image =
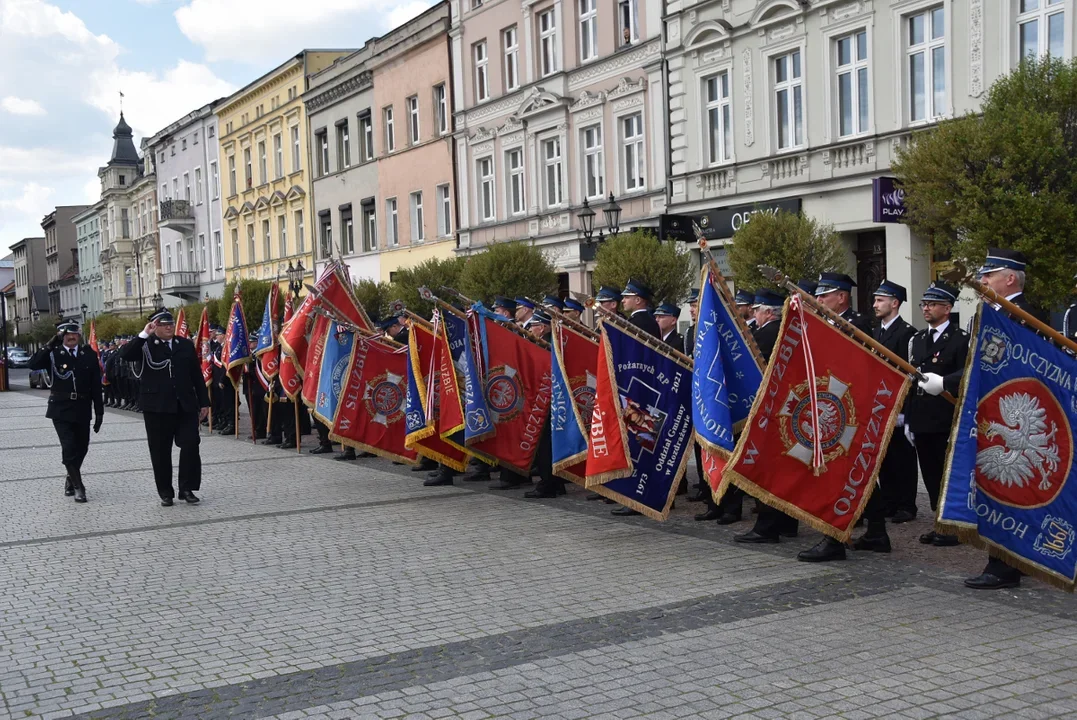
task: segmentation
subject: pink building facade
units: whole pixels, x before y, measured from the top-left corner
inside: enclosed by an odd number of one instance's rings
[[[602,210],[612,194],[621,208],[620,230],[656,226],[666,204],[668,126],[665,105],[660,0],[452,0],[452,45],[456,115],[455,144],[458,190],[459,252],[475,252],[494,242],[527,238],[543,249],[560,272],[562,289],[590,293],[595,246],[581,241],[577,216],[586,201],[596,213],[595,236],[604,223]]]

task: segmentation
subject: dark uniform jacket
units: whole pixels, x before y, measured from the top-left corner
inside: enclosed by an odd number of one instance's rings
[[[31,369],[49,371],[52,378],[52,385],[46,413],[46,418],[72,422],[89,423],[91,416],[91,406],[98,417],[103,414],[103,402],[100,367],[97,354],[87,345],[80,345],[74,356],[63,346],[52,349],[45,347],[35,353],[28,364]],[[74,373],[68,378],[60,377],[69,373]]]
[[[781,325],[780,319],[774,319],[762,326],[754,329],[753,336],[764,362],[768,363],[778,338]]]
[[[198,412],[201,407],[208,407],[210,403],[202,375],[200,359],[191,340],[183,338],[173,338],[171,351],[165,342],[153,337],[146,339],[137,336],[120,351],[123,360],[134,362],[141,372],[140,395],[140,406],[144,412],[174,413],[183,412]],[[144,361],[144,348],[148,349],[151,361],[156,365],[171,362],[157,370]]]
[[[909,345],[909,362],[922,373],[934,373],[943,376],[947,391],[955,393],[964,369],[969,347],[969,334],[951,321],[937,341],[929,345],[930,328],[916,332]],[[955,406],[941,396],[931,396],[918,387],[913,387],[909,393],[905,408],[906,423],[913,433],[950,433]],[[950,377],[956,381],[951,389]]]
[[[653,336],[660,339],[661,337],[661,332],[657,322],[649,310],[638,310],[633,312],[629,319],[630,323]]]
[[[847,308],[841,315],[841,317],[851,323],[858,329],[871,337],[873,331],[871,319],[855,311],[851,308]]]
[[[684,338],[674,329],[662,339],[668,345],[679,352],[683,351],[685,344]]]
[[[915,328],[898,315],[890,326],[884,330],[881,325],[874,329],[873,337],[882,345],[895,354],[902,358],[908,358],[910,340],[916,333]]]
[[[693,357],[695,344],[696,332],[696,324],[692,323],[688,327],[683,337],[683,353],[689,357]]]

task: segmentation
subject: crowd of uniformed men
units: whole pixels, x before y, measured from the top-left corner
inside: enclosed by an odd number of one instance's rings
[[[167,311],[159,311],[140,335],[100,345],[107,383],[103,400],[95,350],[83,345],[77,324],[61,324],[57,337],[31,359],[31,368],[51,368],[53,381],[48,413],[56,425],[66,470],[65,493],[86,502],[80,468],[88,445],[91,406],[96,412],[95,433],[101,424],[102,405],[144,413],[158,493],[164,505],[172,505],[171,442],[181,447],[179,497],[195,504],[200,483],[197,417],[223,435],[236,433],[236,392],[221,360],[223,328],[212,326],[213,376],[207,391],[192,342],[174,337],[174,320]],[[797,285],[843,319],[916,367],[925,376],[908,396],[881,468],[879,488],[872,496],[863,515],[864,533],[850,545],[856,551],[891,552],[886,522],[905,523],[917,518],[917,465],[926,487],[932,515],[937,508],[954,408],[941,394],[957,395],[969,345],[969,333],[950,321],[959,288],[935,281],[919,299],[919,309],[928,327],[918,332],[898,314],[908,298],[906,288],[886,279],[873,291],[872,318],[852,310],[853,279],[844,274],[826,272],[816,280],[801,280]],[[645,284],[633,278],[624,289],[600,287],[594,301],[607,311],[622,310],[632,325],[692,357],[699,292],[694,289],[686,300],[693,321],[682,337],[676,328],[681,309],[675,302],[658,302]],[[244,365],[241,392],[250,409],[251,431],[265,444],[295,450],[298,437],[312,431],[311,419],[306,409],[286,400],[278,382],[259,378],[257,364]],[[474,462],[461,480],[492,483],[493,490],[529,487],[525,498],[553,498],[565,493],[565,481],[553,475],[548,426],[536,454],[537,485],[515,472]],[[526,298],[497,297],[491,307],[497,316],[548,342],[553,311],[579,322],[585,307],[575,300],[548,296],[537,304]],[[736,311],[745,321],[765,362],[769,360],[779,333],[785,294],[771,289],[736,291]],[[1024,296],[1026,258],[1019,252],[992,248],[980,272],[981,282],[1023,310],[1031,309]],[[745,520],[744,492],[733,487],[716,504],[703,473],[697,444],[694,488],[683,482],[678,494],[705,504],[694,520],[729,525]],[[737,543],[770,544],[798,535],[798,520],[757,501],[753,529],[734,537]],[[992,557],[980,575],[965,581],[970,588],[993,589],[1019,586],[1021,573]],[[806,563],[845,559],[847,546],[827,537],[797,557]],[[457,475],[450,467],[425,460],[414,470],[428,473],[425,486],[453,484]],[[406,319],[395,315],[378,324],[388,338],[407,343]],[[942,548],[959,544],[957,537],[931,531],[919,536],[919,543]],[[335,453],[327,427],[314,419],[318,442],[311,454]],[[335,457],[343,462],[358,457],[353,449],[347,447]],[[619,506],[613,515],[635,515],[637,511]],[[590,492],[586,499],[612,501]]]

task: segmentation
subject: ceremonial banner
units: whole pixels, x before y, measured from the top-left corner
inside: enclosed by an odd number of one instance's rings
[[[349,366],[352,359],[352,349],[356,342],[355,333],[335,323],[330,323],[329,330],[326,334],[320,364],[320,369],[316,383],[316,400],[312,407],[313,414],[327,427],[333,427],[337,410],[343,391]]]
[[[241,381],[241,367],[252,360],[249,344],[246,323],[243,309],[238,291],[234,297],[225,334],[224,347],[225,359],[223,359],[223,365],[234,386],[238,387]]]
[[[373,334],[376,330],[361,305],[355,297],[349,281],[338,263],[330,263],[321,274],[312,291],[308,294],[294,314],[282,327],[280,335],[280,345],[285,355],[291,357],[301,371],[305,372],[305,361],[308,345],[307,339],[315,309],[324,308],[337,317]]]
[[[337,442],[393,460],[415,464],[418,458],[417,453],[405,445],[406,428],[405,409],[407,370],[409,356],[408,347],[391,348],[375,340],[358,336],[348,356],[348,366],[343,374],[346,379],[343,394],[330,437]]]
[[[107,379],[105,373],[104,361],[102,359],[102,353],[99,348],[96,331],[95,322],[91,319],[88,337],[88,342],[91,348],[97,355],[102,385],[106,386],[110,384]]]
[[[279,377],[281,385],[281,389],[290,400],[296,401],[300,394],[302,386],[302,375],[290,357],[284,357],[280,365]]]
[[[321,373],[322,361],[328,336],[333,332],[332,321],[323,313],[315,316],[310,342],[303,365],[301,396],[304,403],[309,407],[313,408],[317,400],[318,382]]]
[[[464,429],[465,425],[463,402],[461,396],[460,372],[474,367],[467,339],[466,324],[455,314],[438,312],[435,322],[436,333],[434,355],[425,371],[430,374],[428,378],[428,389],[433,389],[430,383],[436,381],[437,394],[428,391],[427,414],[435,414],[438,434],[442,440],[466,453]],[[436,380],[431,379],[435,372],[439,373]]]
[[[480,353],[475,352],[477,346],[472,342],[468,319],[447,311],[439,311],[443,328],[443,336],[450,355],[456,390],[446,387],[447,383],[442,382],[442,393],[457,393],[457,401],[462,407],[463,445],[470,447],[474,443],[489,437],[494,431],[494,426],[485,403],[482,380],[477,362],[481,360]],[[453,419],[454,407],[446,408],[444,400],[442,404],[443,412],[450,412],[449,419]],[[441,363],[446,372],[450,369]],[[492,458],[484,457],[488,462]],[[479,336],[475,334],[476,342]]]
[[[763,501],[803,521],[822,533],[846,543],[875,486],[879,469],[909,386],[909,378],[793,298],[787,301],[778,340],[743,433],[724,472],[719,494],[725,493],[729,481]]]
[[[411,322],[409,334],[409,361],[407,365],[407,379],[405,405],[405,446],[423,456],[449,466],[460,473],[465,470],[468,456],[461,448],[442,439],[437,428],[440,401],[441,365],[439,356],[435,353],[436,341],[441,331],[417,322]],[[459,407],[459,395],[454,403]]]
[[[258,332],[258,342],[253,354],[258,360],[261,373],[268,379],[274,378],[279,373],[280,355],[278,337],[276,330],[276,320],[278,313],[280,287],[275,283],[271,285],[264,309],[262,322]]]
[[[553,472],[559,476],[582,485],[586,471],[587,441],[595,402],[596,374],[598,359],[598,342],[555,320],[552,326],[552,364],[550,416]]]
[[[483,440],[469,443],[468,447],[493,459],[523,476],[528,477],[549,411],[551,386],[551,368],[549,352],[538,345],[520,336],[487,317],[481,317],[485,338],[485,375],[482,387],[484,398],[495,432]]]
[[[175,337],[189,338],[189,326],[186,318],[184,309],[181,307],[175,320]]]
[[[600,322],[601,340],[599,349],[595,409],[592,419],[585,483],[588,488],[657,520],[665,520],[686,467],[692,445],[691,400],[691,371],[663,349],[646,344],[636,336],[607,319]]]
[[[195,341],[196,351],[200,360],[200,367],[203,379],[208,388],[212,382],[212,372],[213,358],[210,349],[210,324],[208,316],[208,310],[203,308]]]
[[[735,446],[734,432],[740,430],[748,417],[763,377],[763,364],[752,343],[748,340],[734,308],[730,306],[727,298],[716,286],[717,280],[707,265],[703,271],[694,349],[693,392],[693,422],[696,440],[707,457],[704,461],[705,474],[713,494],[721,484],[721,474]]]
[[[1069,482],[1074,473],[1074,428],[1077,424],[1077,394],[1074,389],[1077,360],[1006,313],[982,302],[973,327],[973,339],[956,420],[951,437],[937,522],[940,531],[957,532],[962,539],[991,549],[992,553],[1025,572],[1072,592],[1077,578],[1077,553],[1074,546],[1077,517],[1077,483]]]

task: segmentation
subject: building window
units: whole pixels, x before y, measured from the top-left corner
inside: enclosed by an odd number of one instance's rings
[[[415,145],[420,142],[420,130],[419,105],[417,96],[410,96],[405,100],[408,113],[408,122],[409,140],[410,144]]]
[[[386,224],[387,245],[390,247],[396,247],[399,243],[398,206],[396,198],[391,198],[386,200]]]
[[[195,254],[193,237],[186,238],[187,262],[187,270],[194,271],[200,269],[195,266]]]
[[[278,243],[279,257],[283,258],[288,256],[287,237],[287,227],[286,218],[283,214],[277,216],[278,230]]]
[[[775,106],[778,150],[797,147],[803,145],[803,111],[801,54],[798,49],[787,54],[774,58]]]
[[[302,210],[298,210],[294,213],[296,232],[297,254],[301,255],[305,253],[305,233],[304,216]]]
[[[217,200],[219,197],[219,178],[218,165],[216,161],[210,162],[210,167],[212,199]]]
[[[331,215],[329,211],[324,211],[319,214],[320,238],[320,254],[322,258],[331,258],[333,253]]]
[[[604,156],[601,125],[595,125],[581,130],[581,143],[583,154],[583,189],[585,197],[589,199],[600,198],[604,197]]]
[[[645,184],[645,164],[642,114],[637,113],[621,119],[622,133],[624,177],[625,184],[624,188],[626,192],[642,190]]]
[[[518,215],[523,213],[525,209],[524,188],[523,153],[522,149],[513,149],[506,152],[505,157],[505,164],[508,177],[507,192],[507,203],[510,215]]]
[[[169,273],[173,272],[173,262],[172,245],[165,245],[166,257],[166,272]]]
[[[235,156],[231,154],[228,158],[229,170],[230,196],[235,196],[237,193],[237,182]]]
[[[376,213],[373,198],[362,203],[361,210],[362,215],[363,251],[368,252],[375,251],[377,247]]]
[[[350,168],[351,162],[350,133],[347,118],[336,125],[336,137],[338,160],[338,169]]]
[[[710,165],[728,162],[732,159],[732,136],[729,76],[728,72],[723,72],[718,75],[705,80],[706,119],[709,159]]]
[[[265,140],[258,142],[258,148],[260,175],[260,183],[265,184],[269,182],[266,146]]]
[[[562,205],[563,193],[561,139],[556,137],[542,141],[542,154],[544,166],[544,183],[545,203],[548,208]]]
[[[361,139],[360,150],[360,162],[368,162],[374,159],[374,141],[372,120],[369,110],[358,116]]]
[[[349,255],[355,254],[355,247],[353,221],[351,205],[341,209],[340,213],[342,232],[343,253]]]
[[[246,189],[250,189],[253,185],[253,175],[252,156],[250,148],[244,149],[245,185]]]
[[[422,242],[425,238],[425,232],[423,208],[423,199],[422,192],[414,192],[409,195],[410,213],[411,235],[411,242],[414,243]]]
[[[496,220],[494,172],[492,157],[485,157],[477,160],[477,174],[479,182],[479,211],[482,221],[491,221]]]
[[[191,199],[190,186],[190,178],[189,173],[185,172],[183,175],[184,191],[184,200],[189,203]]]
[[[438,134],[445,134],[448,130],[448,100],[445,84],[440,84],[434,87],[434,102]]]
[[[125,186],[126,184],[126,180],[125,175],[121,174],[119,176],[119,185],[121,186]]]
[[[239,257],[240,255],[240,250],[238,229],[233,228],[231,232],[233,264],[238,266],[240,263]]]
[[[639,40],[639,25],[638,0],[619,0],[618,5],[618,23],[619,45],[628,45]]]
[[[200,205],[203,201],[202,174],[201,168],[195,168],[195,181],[196,203]]]
[[[207,138],[211,138],[215,137],[215,126],[208,126],[206,131],[207,133]]]
[[[179,183],[178,178],[172,178],[172,193],[171,195],[173,199],[179,199]]]
[[[215,259],[214,257],[216,269],[221,269],[223,265],[223,253],[221,231],[214,231],[213,236]]]
[[[300,135],[298,126],[293,126],[290,131],[291,132],[292,152],[292,172],[298,172],[301,168]]]
[[[868,131],[869,105],[867,32],[860,30],[835,40],[836,57],[839,136],[843,137]]]
[[[1017,21],[1021,58],[1048,55],[1055,58],[1062,58],[1064,52],[1065,18],[1064,0],[1020,0]]]
[[[475,96],[476,102],[481,102],[485,101],[489,98],[488,65],[487,45],[485,40],[474,44],[473,49],[473,54],[475,69]]]
[[[130,238],[130,228],[129,211],[126,207],[121,210],[121,225],[122,233],[121,237],[126,238]]]
[[[929,120],[942,116],[946,112],[945,45],[945,16],[941,6],[910,16],[906,19],[909,90],[909,119],[913,122]]]
[[[318,161],[317,172],[319,176],[323,176],[328,175],[330,171],[328,133],[324,130],[315,133],[316,145],[318,149],[317,159]]]
[[[272,258],[271,245],[272,240],[271,233],[270,221],[266,219],[262,221],[263,239],[263,259],[268,260]]]
[[[597,0],[578,0],[579,9],[580,53],[581,62],[586,62],[595,59],[598,54]]]
[[[559,71],[559,61],[557,43],[557,28],[555,20],[555,11],[551,9],[539,14],[538,19],[540,42],[540,75],[545,77]]]
[[[393,109],[390,105],[383,110],[383,114],[385,130],[385,140],[386,152],[391,154],[395,149],[395,134]]]
[[[162,183],[161,186],[160,196],[162,201],[170,199],[168,192],[167,183]]]
[[[518,34],[517,26],[513,25],[502,32],[502,42],[504,58],[504,84],[506,93],[515,90],[519,85]]]
[[[451,235],[452,229],[451,202],[450,186],[447,183],[436,187],[437,197],[437,213],[438,237],[446,237]]]
[[[273,139],[274,149],[274,175],[275,179],[281,179],[283,176],[283,148],[282,135],[278,133],[275,134]]]
[[[247,224],[247,244],[248,254],[247,263],[254,263],[256,256],[256,248],[255,229],[253,224]]]

